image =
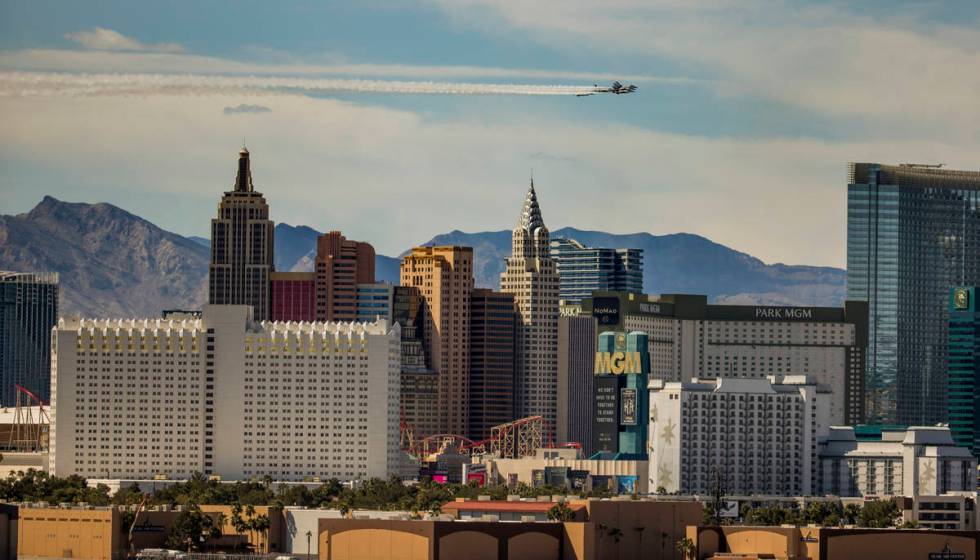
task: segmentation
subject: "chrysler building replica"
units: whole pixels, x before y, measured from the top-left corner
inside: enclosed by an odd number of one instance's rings
[[[550,256],[549,232],[543,221],[532,179],[517,226],[512,234],[512,253],[506,262],[506,269],[501,278],[501,292],[513,294],[518,314],[517,337],[517,356],[516,405],[518,417],[540,415],[544,417],[546,430],[554,430],[556,425],[558,316],[559,310],[559,279],[555,262]]]

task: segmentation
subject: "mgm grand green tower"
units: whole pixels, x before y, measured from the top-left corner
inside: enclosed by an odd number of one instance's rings
[[[593,448],[601,458],[645,460],[647,452],[648,398],[647,382],[650,370],[650,362],[648,350],[648,334],[641,332],[603,332],[598,336],[594,375],[594,392],[595,398],[593,434]]]
[[[867,422],[928,425],[947,421],[947,346],[950,315],[948,301],[951,287],[980,285],[980,172],[950,170],[936,166],[909,164],[895,166],[875,163],[851,163],[849,169],[847,243],[847,300],[867,300],[869,307],[869,338],[867,354],[866,402]]]

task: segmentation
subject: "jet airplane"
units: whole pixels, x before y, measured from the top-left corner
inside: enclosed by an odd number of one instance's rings
[[[599,93],[611,93],[619,95],[631,93],[639,89],[634,85],[623,85],[620,81],[615,81],[610,87],[601,87],[596,84],[593,84],[593,89],[586,93],[575,94],[577,96],[590,96]]]

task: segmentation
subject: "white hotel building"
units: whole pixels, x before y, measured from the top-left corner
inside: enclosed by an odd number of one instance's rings
[[[52,360],[52,402],[49,471],[58,476],[76,474],[90,478],[185,478],[196,471],[230,480],[266,476],[285,481],[335,478],[350,480],[395,474],[399,463],[398,428],[400,352],[400,329],[382,320],[372,323],[290,323],[253,322],[249,306],[206,305],[201,316],[173,315],[164,319],[61,319],[54,330]]]
[[[817,489],[813,476],[818,464],[818,444],[829,432],[831,392],[807,376],[773,376],[766,378],[722,378],[676,382],[650,381],[649,466],[649,488],[685,494],[708,494],[720,483],[725,494],[801,496],[814,494]]]

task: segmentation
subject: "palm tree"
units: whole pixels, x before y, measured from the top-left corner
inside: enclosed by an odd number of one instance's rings
[[[255,531],[257,531],[260,535],[264,537],[264,542],[260,537],[259,544],[260,552],[267,552],[264,548],[263,542],[267,544],[268,542],[268,531],[271,525],[268,515],[263,514],[256,517],[252,520],[252,525]]]
[[[224,533],[224,528],[228,520],[227,516],[223,512],[219,512],[216,519],[214,526],[212,528],[212,537],[215,539],[219,539],[223,537]],[[214,547],[212,543],[212,552]]]
[[[676,543],[676,548],[684,560],[696,560],[697,548],[692,540],[687,537],[685,537]]]
[[[247,517],[246,526],[249,533],[249,544],[252,544],[254,542],[255,522],[256,511],[253,505],[249,504],[245,508],[245,516]]]
[[[312,531],[308,530],[305,535],[307,539],[308,546],[307,555],[308,557],[311,556],[311,543]]]
[[[232,511],[231,524],[237,535],[242,536],[248,529],[248,524],[242,517],[243,510],[240,503],[237,503],[233,506]],[[236,543],[236,547],[242,543],[240,541]]]

